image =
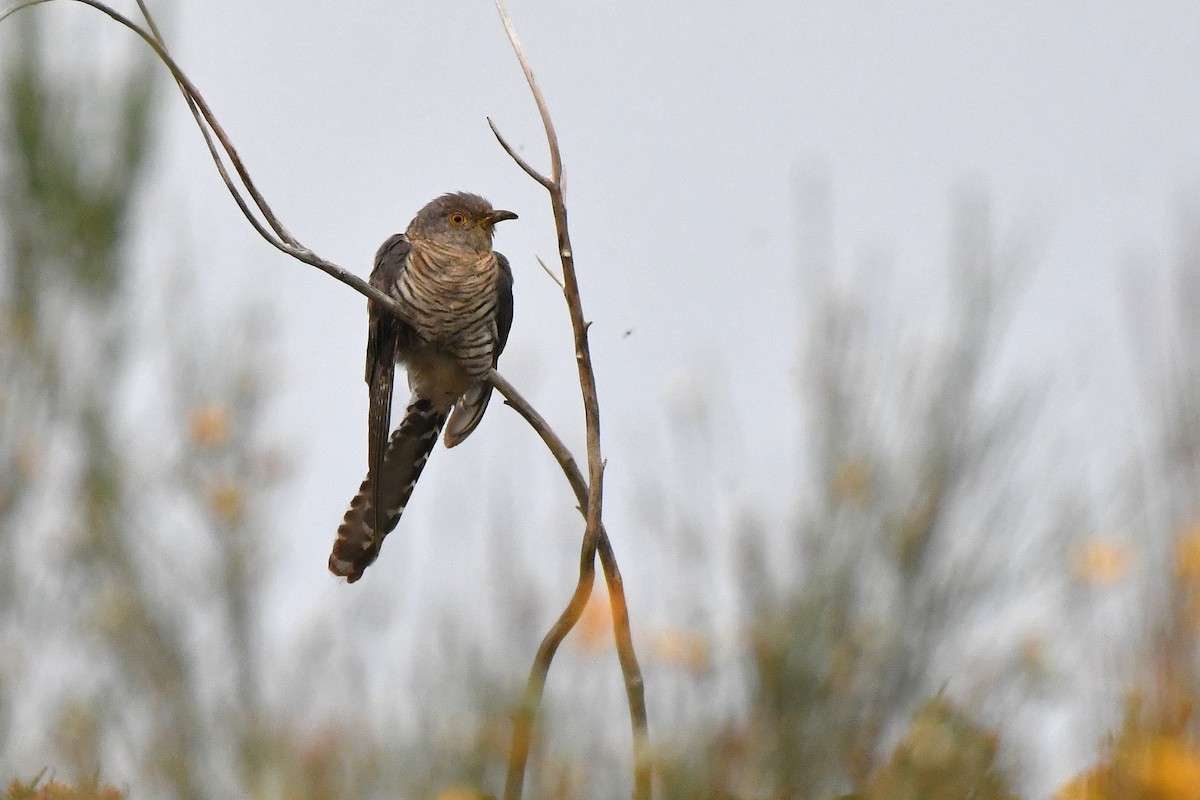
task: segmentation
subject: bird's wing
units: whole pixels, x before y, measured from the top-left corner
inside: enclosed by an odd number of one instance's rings
[[[379,475],[390,430],[393,387],[398,342],[409,326],[373,302],[368,302],[369,327],[365,374],[369,395],[368,433],[369,475]],[[403,234],[395,234],[378,249],[369,283],[391,296],[406,266],[411,246]],[[376,481],[372,507],[379,513],[378,481]],[[380,530],[379,521],[375,520],[374,530]]]
[[[494,353],[494,366],[505,346],[512,326],[514,306],[513,299],[513,274],[508,260],[501,253],[496,253],[500,271],[497,286],[497,341]]]

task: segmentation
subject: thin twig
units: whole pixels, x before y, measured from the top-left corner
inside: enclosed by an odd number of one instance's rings
[[[318,268],[381,306],[399,318],[407,321],[407,314],[394,299],[356,275],[319,256],[296,240],[280,222],[258,190],[229,138],[199,91],[171,56],[160,38],[99,0],[72,0],[96,9],[133,32],[149,45],[176,81],[196,118],[218,171],[239,208],[255,230],[273,247],[302,262]],[[220,151],[225,153],[245,190],[265,221],[259,219],[224,165]],[[16,12],[51,0],[24,0],[0,11],[0,22]],[[148,15],[146,7],[140,3],[143,13]],[[147,22],[156,30],[150,17]]]
[[[539,264],[547,275],[558,285],[560,289],[566,291],[563,282],[548,266],[542,258],[539,255],[536,259]]]
[[[552,190],[552,185],[548,179],[520,156],[500,133],[492,119],[488,116],[487,121],[498,142],[510,157],[532,178],[548,190]],[[38,0],[43,2],[46,0]]]
[[[494,2],[535,101],[545,132],[550,158],[550,175],[542,174],[514,151],[489,118],[488,122],[499,143],[519,167],[549,192],[555,222],[562,273],[562,286],[573,329],[577,367],[583,399],[587,437],[588,481],[581,487],[564,462],[559,461],[577,493],[586,522],[582,548],[579,578],[570,602],[541,643],[532,667],[523,701],[516,717],[504,800],[520,800],[532,726],[555,649],[577,620],[593,586],[595,554],[599,549],[613,612],[614,637],[625,682],[633,736],[634,800],[649,800],[651,793],[651,772],[643,682],[633,646],[623,585],[612,547],[601,521],[604,461],[601,453],[599,403],[587,334],[589,325],[584,316],[569,235],[563,186],[561,151],[548,107],[502,0]],[[586,500],[578,496],[586,489]]]

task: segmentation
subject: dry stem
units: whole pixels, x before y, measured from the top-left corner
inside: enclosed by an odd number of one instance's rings
[[[578,581],[570,602],[544,638],[532,665],[526,693],[514,719],[514,734],[504,800],[520,800],[525,765],[532,736],[532,728],[550,665],[559,644],[579,619],[593,586],[595,553],[599,550],[606,578],[614,624],[614,636],[625,683],[633,734],[634,800],[649,800],[651,793],[651,773],[643,682],[633,646],[623,585],[612,547],[601,521],[604,461],[601,453],[598,394],[587,335],[589,324],[585,319],[574,266],[563,187],[561,152],[548,107],[502,0],[494,2],[533,95],[547,138],[550,162],[549,176],[541,173],[514,151],[489,118],[488,122],[497,140],[518,166],[548,191],[555,221],[562,272],[562,286],[573,329],[577,368],[584,405],[587,438],[588,480],[584,485],[573,460],[558,459],[575,491],[586,520]],[[526,417],[557,457],[566,451],[559,442],[557,448],[547,436],[552,433],[542,420]],[[515,403],[494,373],[493,382],[515,408]]]

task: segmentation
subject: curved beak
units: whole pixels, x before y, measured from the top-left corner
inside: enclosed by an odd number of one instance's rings
[[[508,220],[515,220],[519,216],[513,212],[506,210],[492,210],[484,219],[485,223],[490,226],[494,226],[498,222]]]

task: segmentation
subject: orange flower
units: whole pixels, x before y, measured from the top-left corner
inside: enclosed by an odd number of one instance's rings
[[[1073,574],[1081,582],[1099,585],[1107,585],[1115,583],[1126,576],[1132,565],[1133,555],[1129,547],[1109,540],[1094,538],[1086,543],[1075,555],[1071,565]]]
[[[575,629],[578,635],[578,642],[583,649],[592,652],[597,652],[605,648],[612,640],[613,624],[611,610],[607,596],[603,591],[593,591],[588,603]]]
[[[711,650],[707,637],[697,631],[675,630],[668,630],[659,633],[654,638],[652,646],[657,657],[664,662],[678,666],[698,675],[707,674],[711,667]]]
[[[231,427],[229,415],[224,408],[217,406],[202,406],[191,410],[189,424],[190,435],[194,443],[201,447],[211,448],[218,447],[226,443],[229,439]]]
[[[41,460],[41,454],[37,448],[31,443],[27,443],[20,447],[16,452],[15,463],[23,478],[28,479],[32,477],[37,469]]]

